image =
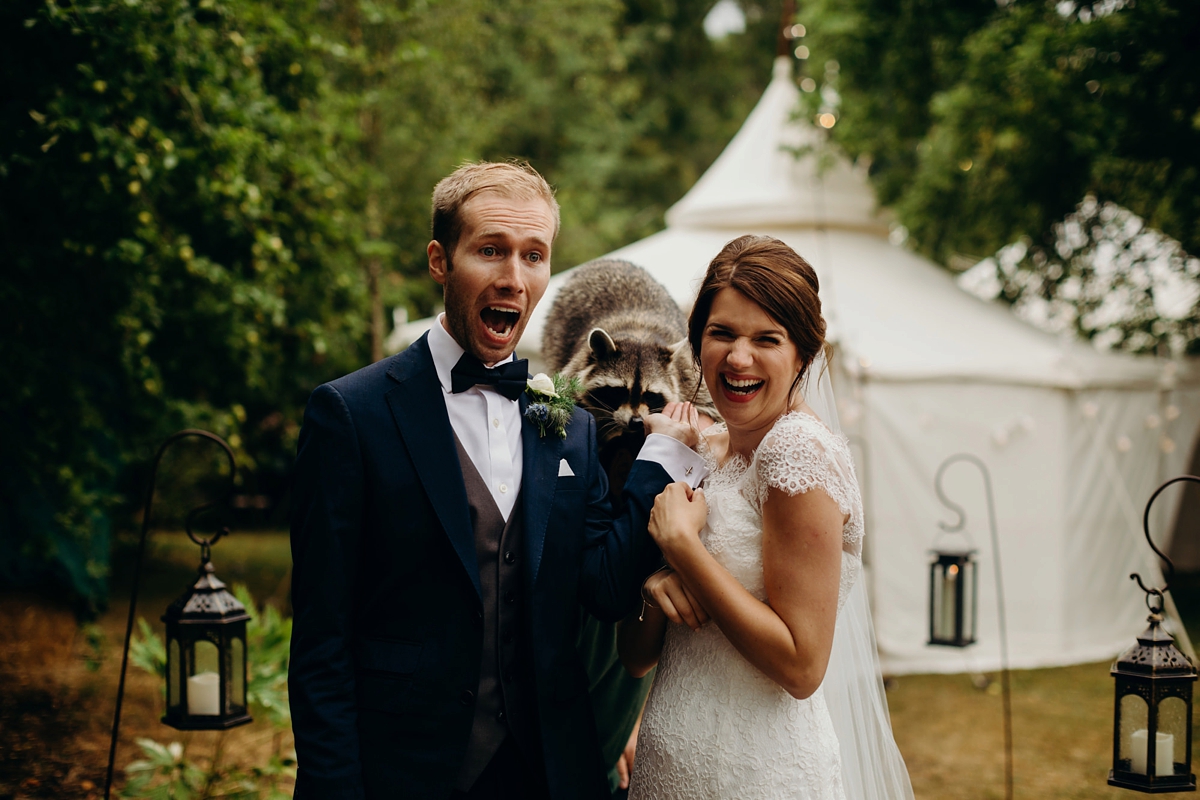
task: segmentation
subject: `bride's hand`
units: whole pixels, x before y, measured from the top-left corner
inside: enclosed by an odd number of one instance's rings
[[[643,597],[648,603],[661,609],[669,620],[677,624],[685,624],[693,630],[697,630],[709,620],[709,615],[703,607],[684,585],[678,574],[668,568],[654,573],[644,582],[642,590]]]
[[[648,531],[669,562],[679,547],[700,546],[698,535],[707,520],[707,506],[702,489],[693,490],[684,482],[675,482],[667,486],[656,498],[650,517]]]
[[[662,412],[648,415],[644,420],[646,433],[661,433],[677,439],[694,450],[699,441],[699,431],[700,419],[694,405],[689,402],[673,402],[667,404]]]

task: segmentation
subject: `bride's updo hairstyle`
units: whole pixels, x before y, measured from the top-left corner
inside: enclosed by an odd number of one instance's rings
[[[711,262],[701,285],[688,322],[688,337],[695,359],[699,362],[703,335],[715,297],[723,288],[735,289],[762,308],[771,318],[785,329],[804,366],[790,389],[794,392],[818,354],[824,350],[826,325],[821,313],[818,276],[812,266],[784,242],[770,236],[750,234],[731,240]]]

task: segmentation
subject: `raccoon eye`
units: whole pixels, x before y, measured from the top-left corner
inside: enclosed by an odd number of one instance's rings
[[[628,402],[629,398],[629,391],[622,387],[599,387],[588,392],[587,396],[591,404],[598,408],[611,411],[616,409]]]
[[[642,401],[648,408],[651,413],[657,413],[662,412],[666,404],[666,400],[664,396],[656,393],[651,393],[647,392],[642,395]]]

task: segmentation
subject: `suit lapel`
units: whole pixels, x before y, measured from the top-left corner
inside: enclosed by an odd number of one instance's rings
[[[482,596],[468,501],[452,429],[426,338],[422,338],[407,351],[387,373],[398,383],[385,395],[394,420],[413,460],[416,471],[439,520],[482,601]]]
[[[519,401],[522,417],[522,444],[523,448],[522,485],[522,501],[524,510],[526,546],[532,567],[530,585],[535,585],[545,541],[550,513],[554,498],[563,441],[559,436],[551,435],[541,438],[536,425],[523,416],[528,402],[523,394]]]

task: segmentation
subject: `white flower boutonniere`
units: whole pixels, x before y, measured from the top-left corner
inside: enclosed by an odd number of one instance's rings
[[[566,433],[565,429],[575,406],[575,400],[582,389],[582,383],[576,378],[567,378],[558,374],[552,378],[544,373],[539,373],[528,381],[526,392],[529,403],[523,415],[538,427],[540,437],[544,438],[549,430],[553,430],[559,438],[565,438]]]

